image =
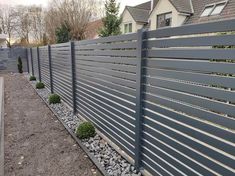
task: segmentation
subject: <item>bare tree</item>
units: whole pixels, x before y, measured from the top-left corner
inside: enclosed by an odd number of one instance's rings
[[[16,20],[16,33],[18,34],[18,38],[22,39],[20,40],[25,40],[28,44],[29,42],[29,37],[31,29],[31,21],[29,8],[26,6],[17,6],[16,9],[16,17],[17,15]]]
[[[31,22],[30,27],[31,25],[31,31],[30,33],[32,37],[36,43],[41,43],[43,39],[44,29],[44,14],[43,10],[41,6],[30,6],[28,9],[28,11],[30,15]]]
[[[79,40],[84,39],[85,35],[85,31],[88,23],[93,19],[97,17],[100,11],[101,4],[100,2],[102,1],[92,0],[51,0],[50,5],[50,6],[45,17],[46,30],[48,35],[51,40],[51,41],[55,41],[55,30],[60,26],[65,23],[66,23],[70,26],[71,32],[70,36],[71,36],[73,40]]]
[[[8,48],[9,47],[11,47],[11,43],[12,37],[15,31],[16,21],[16,12],[15,8],[14,8],[10,6],[2,6],[0,9],[0,27],[3,33],[7,34],[8,35],[8,39],[6,40]]]

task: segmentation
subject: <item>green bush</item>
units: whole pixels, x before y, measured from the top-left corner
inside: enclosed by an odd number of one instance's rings
[[[95,129],[92,123],[88,122],[84,122],[80,124],[76,129],[76,134],[80,139],[84,139],[92,137],[94,137],[96,133],[95,130]]]
[[[18,65],[17,63],[19,73],[23,73],[23,66],[21,58],[22,57],[18,57]]]
[[[62,102],[61,101],[60,96],[56,94],[53,94],[49,96],[49,104],[54,104]]]
[[[41,89],[45,88],[45,87],[44,83],[40,82],[37,82],[36,87],[36,89]]]
[[[30,81],[36,81],[36,77],[34,76],[30,76]]]

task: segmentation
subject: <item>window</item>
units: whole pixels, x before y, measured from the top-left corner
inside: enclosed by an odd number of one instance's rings
[[[205,7],[205,8],[202,14],[201,13],[201,17],[209,16],[211,13],[214,7],[214,5],[210,6]]]
[[[131,33],[132,31],[132,23],[127,23],[129,24],[124,24],[124,33]]]
[[[201,15],[201,17],[211,16],[213,15],[217,15],[221,13],[227,3],[227,1],[223,1],[225,2],[222,2],[206,6],[204,10]]]
[[[173,25],[172,24],[172,13],[164,13],[166,14],[157,15],[157,28],[165,27]]]
[[[221,13],[225,6],[225,3],[220,3],[222,4],[217,4],[211,14],[212,15],[217,15]]]

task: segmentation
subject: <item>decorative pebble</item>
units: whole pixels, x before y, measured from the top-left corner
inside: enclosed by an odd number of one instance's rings
[[[96,137],[91,138],[88,140],[86,139],[82,140],[83,145],[87,148],[90,153],[95,157],[100,164],[104,167],[106,171],[109,176],[141,176],[141,173],[136,171],[135,167],[128,163],[128,161],[126,160],[119,154],[103,139],[98,135],[94,136]],[[65,104],[61,103],[59,104],[52,104],[50,105],[57,114],[74,133],[76,128],[81,122],[83,121],[77,117],[78,116],[73,115],[73,110],[68,107]],[[47,103],[49,102],[48,98],[50,94],[48,90],[49,89],[43,88],[45,89],[37,89],[38,93]],[[36,82],[34,81],[35,82],[31,82],[34,87],[35,87]],[[89,156],[85,155],[83,156],[86,158]],[[54,121],[58,123],[58,120]],[[72,145],[76,147],[76,144]]]

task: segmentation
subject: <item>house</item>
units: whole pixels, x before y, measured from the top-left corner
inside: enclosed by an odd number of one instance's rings
[[[0,48],[6,47],[6,43],[7,35],[5,34],[1,34],[0,32]]]
[[[121,25],[121,29],[123,33],[137,32],[138,29],[145,28],[149,28],[149,30],[155,30],[159,28],[166,27],[173,27],[180,26],[186,24],[191,24],[207,22],[212,21],[218,21],[218,20],[235,18],[235,0],[152,0],[145,3],[140,4],[136,6],[130,7],[132,6],[126,6],[121,16],[123,20]]]
[[[89,23],[88,24],[85,31],[85,39],[95,39],[99,37],[98,34],[98,30],[103,27],[103,24],[102,19],[98,19],[100,20],[93,21]]]

